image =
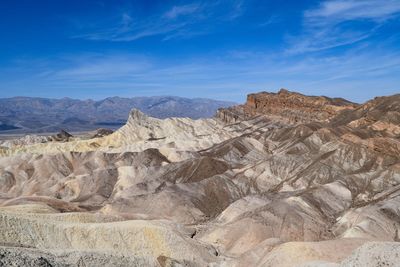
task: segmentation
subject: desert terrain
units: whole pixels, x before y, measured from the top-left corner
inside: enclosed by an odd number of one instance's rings
[[[125,125],[114,131],[100,131],[75,136],[64,132],[54,136],[32,135],[0,140],[0,266],[234,266],[238,267],[257,266],[322,266],[326,267],[359,266],[398,266],[400,257],[400,95],[377,97],[360,105],[340,98],[308,96],[282,89],[277,93],[262,92],[248,95],[245,104],[219,109],[214,118],[196,119],[171,117],[162,119],[151,117],[136,109],[131,111]]]

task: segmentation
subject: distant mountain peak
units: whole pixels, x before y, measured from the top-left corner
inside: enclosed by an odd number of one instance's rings
[[[68,98],[54,99],[23,97],[0,99],[0,119],[9,126],[0,128],[4,131],[13,131],[12,133],[56,132],[60,129],[65,129],[71,132],[78,131],[94,130],[100,127],[109,127],[116,128],[126,121],[131,110],[135,109],[139,110],[143,113],[157,118],[178,117],[187,117],[195,119],[201,118],[205,118],[214,116],[218,108],[231,106],[236,103],[220,101],[209,99],[193,99],[171,96],[138,97],[128,98],[124,98],[115,96],[106,98],[102,100],[80,100]],[[136,112],[136,119],[145,117]]]
[[[135,108],[131,110],[128,120],[128,122],[131,121],[142,121],[148,119],[149,117],[138,109]]]

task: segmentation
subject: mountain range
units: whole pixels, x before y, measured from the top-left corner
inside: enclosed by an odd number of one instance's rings
[[[17,97],[0,99],[0,131],[12,133],[56,132],[61,129],[72,131],[78,131],[91,130],[102,127],[109,128],[118,128],[124,124],[131,109],[136,108],[149,115],[157,118],[178,117],[188,117],[194,119],[212,117],[218,108],[230,106],[235,103],[229,102],[198,98],[193,99],[170,96],[156,96],[154,97],[138,97],[130,98],[112,97],[97,101],[91,100],[80,100],[67,98],[59,99],[38,98],[30,97]]]

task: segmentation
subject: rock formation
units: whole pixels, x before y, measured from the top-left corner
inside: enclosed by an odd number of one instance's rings
[[[114,131],[110,129],[102,128],[100,128],[91,133],[90,134],[89,138],[93,139],[94,138],[99,138],[112,134]]]
[[[155,96],[153,97],[137,97],[131,98],[111,97],[101,100],[82,100],[66,98],[60,99],[55,99],[27,97],[0,98],[0,133],[24,134],[41,133],[52,133],[64,129],[70,132],[78,132],[95,130],[100,127],[111,128],[116,129],[122,126],[126,120],[130,110],[134,108],[140,109],[145,113],[157,118],[180,117],[187,117],[195,119],[200,118],[208,118],[213,116],[218,108],[234,105],[236,103],[201,98],[193,99],[170,96]]]
[[[307,96],[282,90],[278,94],[264,93],[249,95],[247,104],[218,111],[218,118],[194,120],[183,118],[155,119],[133,109],[127,123],[114,133],[91,139],[75,139],[64,142],[28,143],[3,147],[0,164],[0,265],[67,266],[87,266],[100,264],[107,266],[251,266],[396,266],[400,253],[400,210],[400,95],[377,98],[359,106],[343,99]]]
[[[298,123],[306,123],[315,121],[326,122],[334,117],[343,110],[347,109],[352,110],[358,105],[341,98],[331,98],[320,96],[306,96],[299,93],[289,91],[285,89],[281,89],[278,93],[263,92],[254,94],[248,94],[246,103],[244,105],[234,106],[230,108],[220,108],[216,115],[226,122],[233,122],[253,117],[257,115],[267,115],[271,117],[276,117],[277,120],[293,124]]]

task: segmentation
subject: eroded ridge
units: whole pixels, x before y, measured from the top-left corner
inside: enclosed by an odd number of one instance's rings
[[[113,133],[89,138],[71,138],[67,140],[46,140],[30,138],[28,142],[9,142],[7,146],[3,146],[0,161],[0,262],[4,264],[12,263],[12,257],[19,257],[19,264],[41,264],[45,261],[52,266],[84,266],[101,262],[107,266],[186,266],[376,266],[380,265],[396,266],[399,258],[400,194],[400,95],[377,98],[360,105],[341,99],[306,96],[281,89],[277,94],[268,93],[252,94],[245,105],[220,110],[214,119],[193,120],[184,118],[154,119],[136,110],[132,110],[126,125]]]

